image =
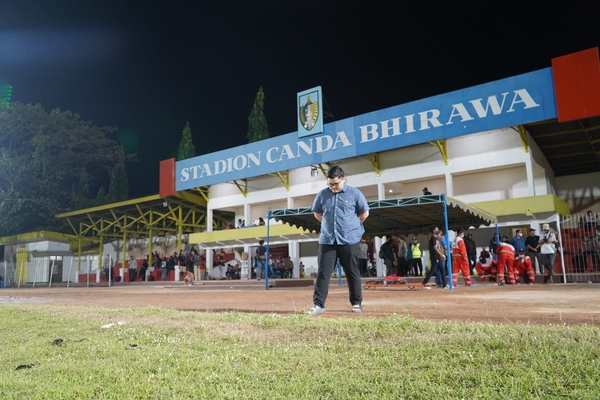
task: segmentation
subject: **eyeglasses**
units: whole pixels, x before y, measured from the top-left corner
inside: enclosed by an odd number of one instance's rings
[[[341,186],[339,185],[344,181],[342,180],[341,180],[337,182],[329,182],[328,180],[327,185],[332,188],[337,187]]]

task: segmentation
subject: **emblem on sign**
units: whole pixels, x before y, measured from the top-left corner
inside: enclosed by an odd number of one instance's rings
[[[319,105],[318,101],[311,100],[311,94],[313,94],[313,99],[317,100],[317,92],[305,95],[305,99],[301,99],[301,101],[304,100],[304,104],[300,106],[299,113],[300,120],[302,127],[308,131],[310,131],[315,127],[320,116],[319,113]]]

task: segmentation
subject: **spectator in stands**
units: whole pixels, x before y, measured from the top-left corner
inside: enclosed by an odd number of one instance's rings
[[[511,245],[514,247],[516,252],[518,253],[518,249],[525,249],[526,245],[525,244],[525,238],[524,238],[521,230],[517,229],[515,232],[515,236],[512,238],[510,240]]]
[[[294,266],[293,262],[289,256],[284,259],[284,260],[282,264],[281,269],[282,278],[293,278],[293,272]]]
[[[147,259],[144,259],[142,263],[142,267],[141,267],[139,272],[139,276],[142,280],[143,281],[147,281],[146,276],[148,268],[149,267]]]
[[[553,282],[554,270],[554,265],[556,253],[556,247],[559,243],[556,236],[554,232],[550,231],[550,227],[549,224],[543,224],[543,231],[540,236],[541,252],[541,257],[542,265],[550,271],[544,280],[544,283],[550,282],[551,283]]]
[[[128,263],[129,278],[129,282],[133,282],[136,280],[137,274],[137,262],[134,258],[134,256],[130,256],[130,259]]]
[[[266,224],[263,218],[261,217],[259,217],[258,225],[261,226],[266,225]]]
[[[168,271],[173,270],[174,270],[175,265],[175,261],[176,262],[173,256],[172,256],[165,262],[164,262],[162,267],[161,276],[162,281],[165,281],[167,277]]]
[[[540,274],[544,274],[543,266],[542,265],[540,255],[540,246],[541,246],[539,242],[540,238],[536,234],[535,229],[530,229],[529,234],[525,241],[526,250],[527,254],[531,259],[532,266],[535,273],[536,269],[536,261],[537,263],[537,268]]]
[[[266,253],[267,249],[264,245],[264,240],[261,239],[257,248],[255,252],[256,268],[256,277],[259,282],[262,276],[263,270],[265,273],[269,273],[266,270]]]
[[[227,268],[225,264],[225,251],[221,250],[217,257],[217,262],[216,264],[218,268],[219,272],[219,279],[222,280],[226,279],[226,274]]]
[[[430,195],[432,194],[428,189],[427,187],[424,187],[422,191],[423,193],[423,195]]]
[[[596,269],[598,265],[598,249],[595,242],[593,238],[590,238],[586,232],[581,240],[580,248],[579,249],[579,253],[583,255],[584,266],[584,270],[587,270],[587,261],[589,255],[592,259],[593,268]]]
[[[592,228],[597,226],[597,223],[596,218],[591,210],[589,210],[580,220],[580,225],[581,227]]]
[[[396,256],[394,253],[392,246],[392,239],[391,235],[384,235],[386,240],[381,246],[380,251],[381,255],[383,255],[382,259],[386,268],[383,275],[388,276],[394,274],[396,270],[397,264]]]
[[[467,256],[469,260],[469,268],[470,274],[472,277],[473,273],[474,267],[477,261],[477,251],[476,244],[473,239],[473,235],[469,233],[465,238],[464,236],[464,243],[466,247],[467,252]]]
[[[367,267],[369,255],[368,254],[369,247],[367,243],[366,242],[366,237],[362,237],[359,246],[359,252],[358,256],[359,262],[359,268],[361,276],[362,277],[366,277],[367,271]]]
[[[404,236],[400,235],[398,238],[397,247],[397,260],[398,266],[396,274],[400,276],[406,277],[409,271],[408,260],[408,247]],[[366,274],[366,268],[365,271]]]
[[[419,243],[417,237],[413,237],[412,242],[409,247],[410,251],[409,264],[411,269],[414,272],[415,276],[422,276],[423,267],[421,258],[422,256],[422,251]]]

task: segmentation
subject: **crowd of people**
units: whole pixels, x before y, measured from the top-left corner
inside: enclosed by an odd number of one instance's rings
[[[416,236],[407,241],[405,236],[386,235],[378,254],[384,265],[384,276],[425,276],[423,283],[427,289],[430,278],[435,277],[436,287],[449,288],[447,279],[452,279],[452,286],[457,286],[459,273],[463,276],[465,286],[473,286],[473,276],[477,275],[482,283],[492,281],[499,285],[524,283],[531,284],[535,283],[536,265],[540,274],[544,275],[544,283],[553,282],[554,276],[554,264],[559,243],[556,233],[550,229],[549,224],[542,224],[542,233],[538,236],[535,229],[529,229],[529,235],[525,237],[521,229],[517,229],[514,236],[510,239],[506,236],[499,237],[495,234],[490,241],[489,246],[481,246],[481,252],[477,255],[477,246],[471,234],[462,229],[458,229],[455,239],[450,243],[438,225],[430,226],[429,247],[430,269],[425,273],[422,261],[423,250]],[[597,250],[600,246],[600,228],[598,234],[598,244],[588,236],[583,238],[580,253],[593,255],[594,260],[599,259]],[[452,271],[447,271],[447,260],[449,246],[452,259]]]

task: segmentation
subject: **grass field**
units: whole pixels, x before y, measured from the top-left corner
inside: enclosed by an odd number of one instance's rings
[[[600,336],[598,327],[557,325],[502,325],[420,321],[397,315],[376,319],[332,319],[297,315],[285,316],[243,313],[210,313],[177,311],[154,308],[117,309],[27,304],[0,304],[2,352],[0,399],[242,399],[463,399],[549,399],[553,398],[600,399]]]

